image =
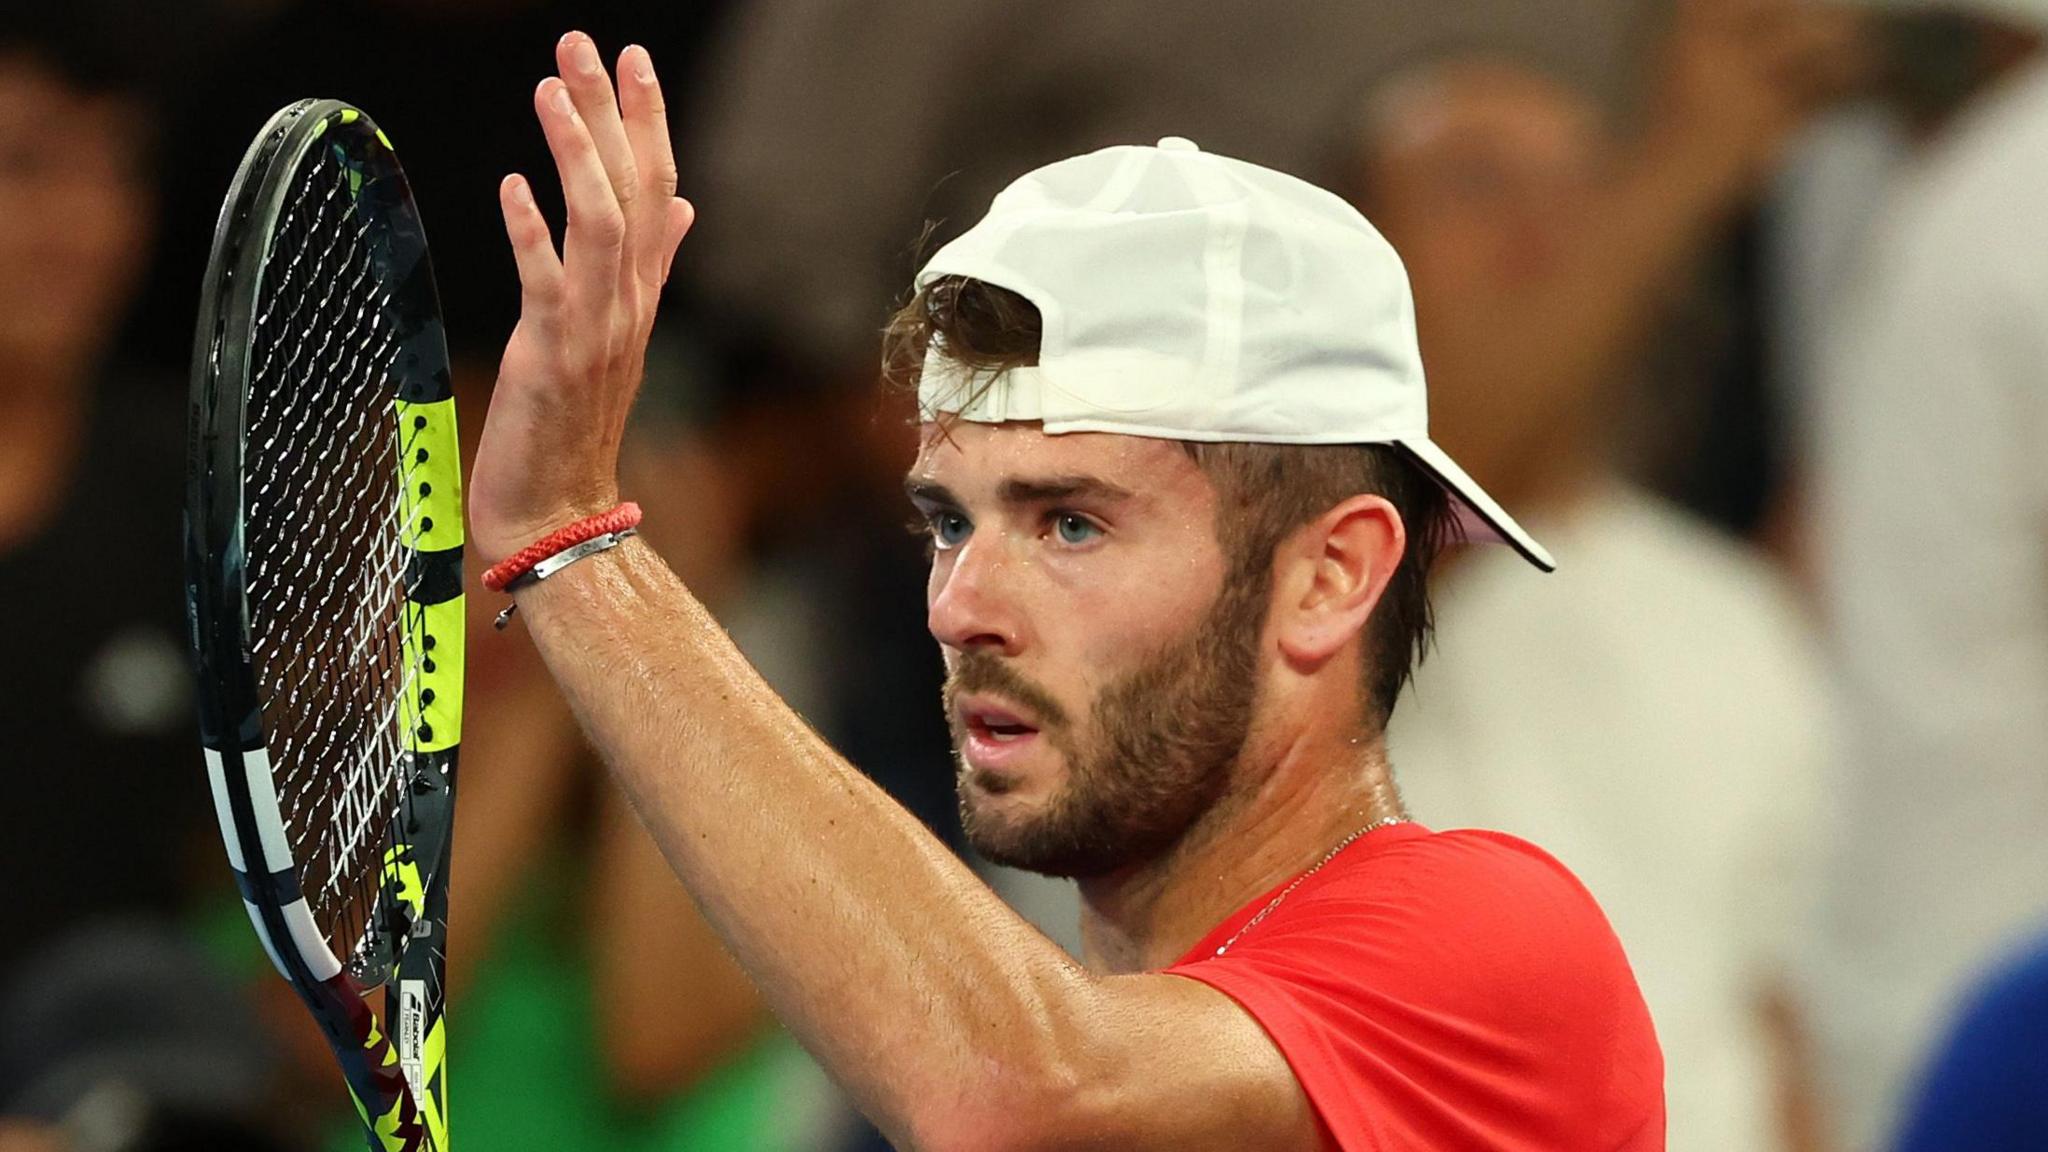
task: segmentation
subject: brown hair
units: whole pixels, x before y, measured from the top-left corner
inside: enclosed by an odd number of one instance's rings
[[[1407,548],[1370,618],[1364,669],[1364,719],[1375,732],[1384,726],[1399,695],[1424,655],[1434,624],[1426,583],[1435,557],[1456,530],[1447,492],[1398,448],[1390,445],[1298,445],[1239,442],[1182,442],[1219,494],[1218,537],[1231,566],[1230,580],[1269,589],[1274,551],[1286,536],[1345,499],[1364,492],[1383,496],[1394,506],[1407,531]],[[942,277],[922,289],[893,315],[884,332],[883,376],[890,386],[915,390],[927,349],[936,345],[948,359],[991,377],[1003,370],[1037,363],[1042,322],[1036,306],[1012,291],[963,277]]]

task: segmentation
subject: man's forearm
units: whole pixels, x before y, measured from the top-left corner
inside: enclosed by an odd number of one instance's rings
[[[998,1082],[1013,1108],[1036,1081],[1061,1079],[1080,1044],[1072,1029],[1091,986],[1088,975],[1010,910],[916,821],[831,749],[760,678],[704,609],[645,544],[636,540],[520,593],[520,610],[562,690],[673,866],[780,1018],[894,1138],[917,1143],[926,1129],[989,1112]]]

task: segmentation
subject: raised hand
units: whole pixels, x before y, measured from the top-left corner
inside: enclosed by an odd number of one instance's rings
[[[567,218],[560,254],[524,176],[510,174],[500,185],[501,208],[522,285],[521,315],[506,348],[470,480],[471,547],[484,564],[493,563],[574,520],[606,510],[617,502],[617,461],[624,425],[642,377],[647,340],[676,249],[695,216],[690,203],[676,196],[677,174],[661,91],[647,50],[630,46],[619,56],[617,91],[591,38],[571,31],[557,45],[558,74],[539,83],[534,103],[563,187]]]
[[[1864,16],[1852,7],[1812,0],[1681,0],[1676,9],[1648,131],[1654,141],[1686,154],[1700,170],[1700,176],[1733,197],[1746,194],[1774,169],[1787,142],[1813,115],[1863,84],[1873,60]]]

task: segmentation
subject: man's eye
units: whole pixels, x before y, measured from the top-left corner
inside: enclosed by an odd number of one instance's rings
[[[1072,545],[1085,544],[1101,534],[1101,528],[1086,517],[1073,513],[1061,513],[1056,516],[1054,525],[1055,531],[1062,542]]]
[[[946,550],[956,547],[965,541],[971,530],[971,525],[965,516],[957,512],[941,510],[932,513],[928,516],[931,538],[936,548]]]

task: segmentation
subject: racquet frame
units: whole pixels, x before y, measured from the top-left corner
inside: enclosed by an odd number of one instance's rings
[[[273,115],[248,149],[217,221],[195,342],[186,499],[187,607],[198,681],[202,745],[221,833],[242,899],[267,956],[304,1002],[333,1049],[374,1152],[445,1152],[447,1145],[445,1027],[446,888],[461,721],[464,620],[460,462],[446,348],[426,242],[389,141],[361,110],[335,100],[305,100]],[[273,779],[252,648],[243,489],[249,361],[269,244],[302,163],[314,148],[330,148],[349,165],[357,206],[381,228],[371,250],[393,297],[384,312],[398,332],[390,383],[407,590],[401,648],[410,675],[396,710],[404,737],[400,784],[409,795],[385,837],[374,916],[389,932],[390,965],[380,1017],[364,984],[338,959],[305,899]]]

